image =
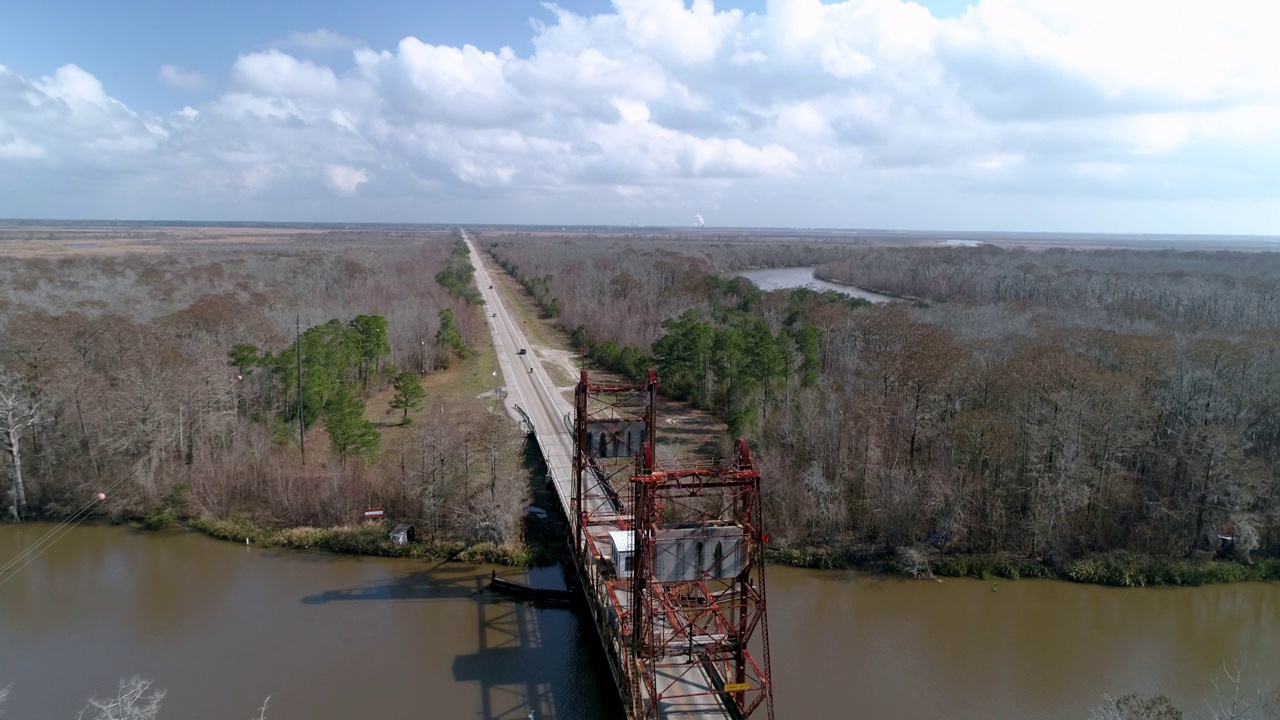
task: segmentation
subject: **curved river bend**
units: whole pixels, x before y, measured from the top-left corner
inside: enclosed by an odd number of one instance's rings
[[[788,267],[786,268],[768,268],[739,271],[734,274],[749,279],[762,290],[767,291],[803,287],[819,291],[833,291],[854,297],[868,300],[874,303],[892,302],[892,297],[864,290],[853,286],[834,283],[814,278],[814,267]]]
[[[250,548],[180,532],[152,534],[114,527],[82,527],[72,531],[19,573],[0,576],[0,685],[11,687],[5,718],[75,718],[87,697],[112,691],[119,678],[139,674],[168,689],[161,717],[195,720],[250,717],[270,694],[269,717],[312,720],[401,717],[527,719],[616,717],[620,710],[589,625],[567,610],[534,608],[477,593],[493,568]],[[1052,582],[910,581],[770,566],[767,593],[778,718],[1087,718],[1104,693],[1168,693],[1191,718],[1201,716],[1224,661],[1277,685],[1280,675],[1280,585],[1248,584],[1179,589],[1127,590]],[[37,540],[50,525],[0,525],[0,566]],[[548,586],[559,579],[557,568],[532,579]]]

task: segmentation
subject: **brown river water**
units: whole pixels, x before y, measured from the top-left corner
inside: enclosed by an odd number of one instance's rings
[[[875,303],[891,302],[894,298],[865,290],[852,286],[833,283],[815,278],[813,267],[791,267],[789,268],[768,268],[739,271],[735,274],[751,281],[762,290],[767,291],[800,287],[805,287],[817,291],[834,291],[853,297],[865,299]]]
[[[167,690],[161,719],[251,718],[270,694],[269,719],[434,718],[610,718],[621,712],[590,625],[569,610],[518,605],[478,591],[494,568],[251,548],[178,531],[152,534],[112,526],[75,528],[21,571],[0,574],[0,688],[11,687],[4,719],[75,718],[89,697],[113,691],[118,678],[141,674]],[[1203,717],[1224,662],[1244,667],[1248,680],[1280,684],[1280,584],[1245,584],[1190,588],[1128,590],[1043,581],[906,581],[850,572],[808,571],[770,566],[767,577],[777,717],[781,718],[1087,718],[1104,693],[1169,694],[1190,718]],[[0,567],[42,537],[52,525],[0,525]],[[535,570],[533,583],[553,587],[561,581],[559,569]],[[498,568],[507,577],[523,579],[523,571]]]

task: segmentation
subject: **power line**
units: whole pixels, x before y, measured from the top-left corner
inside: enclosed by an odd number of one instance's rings
[[[88,518],[94,505],[105,500],[106,495],[127,478],[127,474],[122,474],[119,478],[93,497],[64,520],[47,532],[34,543],[0,567],[0,587],[19,574],[28,565],[49,549],[55,543]]]
[[[297,357],[297,375],[298,419],[300,444],[302,464],[305,466],[305,428],[303,411],[302,378],[302,359],[300,341],[300,315],[296,315],[295,324],[295,353]]]

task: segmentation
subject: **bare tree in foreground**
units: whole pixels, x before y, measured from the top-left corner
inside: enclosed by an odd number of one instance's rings
[[[152,682],[136,676],[127,680],[120,680],[117,696],[113,698],[101,699],[90,699],[89,703],[79,716],[79,720],[152,720],[156,717],[165,694],[165,689],[152,690]]]
[[[24,382],[18,377],[0,372],[0,440],[11,458],[12,500],[10,511],[15,520],[20,521],[22,516],[26,514],[26,495],[22,476],[21,455],[21,437],[24,432],[42,421],[42,400],[33,400]]]
[[[1211,701],[1206,704],[1207,716],[1191,715],[1196,718],[1203,717],[1213,720],[1280,720],[1280,689],[1272,689],[1262,682],[1252,697],[1244,686],[1245,673],[1241,667],[1228,668],[1224,661],[1223,670],[1226,680],[1222,682],[1215,676],[1212,681],[1215,692]],[[1162,695],[1150,697],[1131,693],[1120,697],[1104,695],[1102,703],[1091,712],[1089,720],[1183,720],[1184,713],[1175,707],[1167,696]]]
[[[154,720],[157,716],[166,693],[164,689],[152,690],[152,681],[134,675],[133,679],[120,679],[116,698],[90,699],[87,705],[78,716],[78,720]],[[271,697],[268,695],[259,709],[259,714],[252,720],[266,720]],[[8,698],[10,686],[0,687],[0,706]],[[4,709],[0,709],[1,716]]]
[[[1243,686],[1244,670],[1237,666],[1233,673],[1224,662],[1223,671],[1227,681],[1221,685],[1216,677],[1213,680],[1216,702],[1209,705],[1210,717],[1214,720],[1271,720],[1280,717],[1280,689],[1275,689],[1268,692],[1266,687],[1259,687],[1254,698],[1250,698]]]

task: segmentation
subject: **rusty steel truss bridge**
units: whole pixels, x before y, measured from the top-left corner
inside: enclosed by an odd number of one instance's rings
[[[590,610],[626,707],[634,718],[689,718],[773,716],[766,606],[760,480],[745,440],[736,441],[732,459],[668,468],[655,463],[658,377],[650,370],[644,383],[632,386],[596,385],[584,370],[575,393],[573,482],[570,507],[574,556]]]
[[[658,376],[651,369],[642,383],[631,385],[598,385],[582,370],[571,407],[526,343],[526,324],[508,313],[470,237],[462,233],[473,255],[477,282],[490,310],[490,322],[508,399],[537,441],[570,529],[572,554],[577,577],[628,716],[637,720],[656,718],[774,718],[766,606],[761,480],[745,441],[738,439],[731,458],[677,465],[658,460],[657,427]]]

